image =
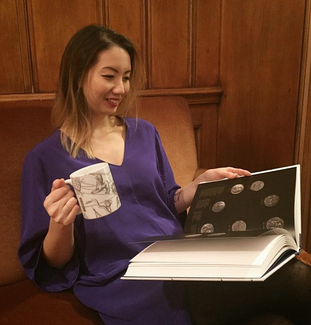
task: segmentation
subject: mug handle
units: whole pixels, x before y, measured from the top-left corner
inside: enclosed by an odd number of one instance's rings
[[[72,183],[71,179],[67,179],[66,178],[65,183],[71,185],[72,187]]]

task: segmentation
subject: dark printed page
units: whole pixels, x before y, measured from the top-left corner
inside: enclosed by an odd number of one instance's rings
[[[296,176],[296,165],[289,168],[280,169],[257,173],[249,177],[241,177],[237,179],[203,183],[199,184],[198,189],[194,198],[185,226],[185,234],[202,234],[202,236],[244,236],[255,236],[272,229],[279,228],[283,228],[289,231],[295,239],[295,198]]]

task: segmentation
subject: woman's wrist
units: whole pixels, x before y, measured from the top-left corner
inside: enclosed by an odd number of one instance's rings
[[[73,223],[68,225],[64,225],[56,222],[51,218],[48,232],[43,242],[43,255],[46,260],[50,266],[60,269],[66,264],[67,264],[73,255],[74,251],[74,227]]]

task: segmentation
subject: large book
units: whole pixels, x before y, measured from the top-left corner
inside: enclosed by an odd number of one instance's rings
[[[131,260],[123,279],[168,280],[185,280],[232,281],[263,281],[299,253],[301,249],[300,173],[300,165],[285,167],[253,173],[250,177],[242,177],[217,181],[200,183],[195,194],[185,225],[184,234],[177,236],[159,237],[148,239],[153,241],[150,245]]]

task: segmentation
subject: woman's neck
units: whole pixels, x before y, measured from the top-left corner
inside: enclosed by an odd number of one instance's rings
[[[113,131],[114,128],[119,126],[122,125],[121,121],[118,117],[114,116],[103,116],[105,117],[97,118],[93,118],[91,122],[91,125],[93,132],[98,132],[98,131],[102,132],[106,132],[108,133],[112,131]]]

